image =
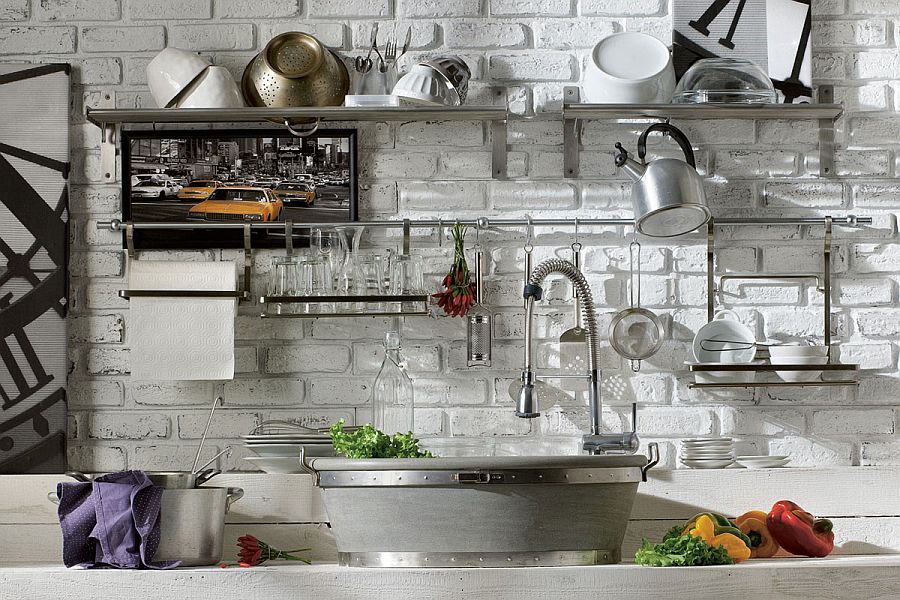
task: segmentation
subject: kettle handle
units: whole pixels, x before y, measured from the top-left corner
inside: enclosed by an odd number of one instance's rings
[[[655,123],[646,129],[639,138],[638,143],[638,155],[643,163],[646,156],[646,143],[648,135],[654,131],[659,131],[669,133],[672,138],[678,143],[684,154],[686,162],[692,167],[696,168],[694,153],[686,136],[680,129],[668,123]]]

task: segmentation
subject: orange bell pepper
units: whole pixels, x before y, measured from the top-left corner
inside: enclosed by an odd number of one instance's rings
[[[749,558],[751,553],[750,549],[742,539],[730,533],[715,534],[715,524],[711,518],[705,515],[701,515],[696,521],[694,528],[689,531],[690,535],[696,536],[701,538],[712,547],[722,546],[733,560],[738,563]]]
[[[769,558],[775,555],[780,548],[779,544],[771,534],[766,524],[767,513],[757,510],[753,510],[745,513],[735,519],[735,523],[740,530],[750,538],[751,542],[750,550],[751,550],[750,558]]]

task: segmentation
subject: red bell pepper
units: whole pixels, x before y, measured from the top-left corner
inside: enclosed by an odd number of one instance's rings
[[[794,502],[783,500],[774,504],[766,519],[766,526],[773,537],[784,549],[792,554],[811,557],[825,557],[832,552],[834,545],[834,534],[832,530],[833,524],[829,519],[816,519]]]

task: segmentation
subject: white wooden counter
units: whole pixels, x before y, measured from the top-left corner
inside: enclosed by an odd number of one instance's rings
[[[562,599],[571,600],[682,598],[693,600],[806,599],[828,600],[837,599],[900,599],[900,556],[841,556],[822,559],[774,559],[753,561],[733,566],[664,568],[641,567],[631,564],[598,566],[503,569],[358,569],[326,564],[305,565],[293,563],[251,568],[211,568],[162,571],[67,570],[59,566],[41,567],[23,566],[0,568],[0,600],[69,598],[199,600],[273,600],[286,599],[347,600],[374,598],[405,600],[456,600],[460,598],[502,600]]]

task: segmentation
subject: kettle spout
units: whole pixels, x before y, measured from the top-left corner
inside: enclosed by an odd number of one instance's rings
[[[646,166],[630,158],[620,142],[616,142],[615,146],[618,152],[615,157],[615,165],[620,168],[634,181],[640,181],[646,170]]]

